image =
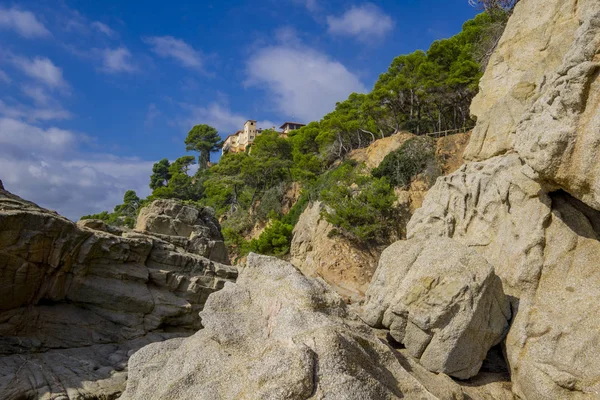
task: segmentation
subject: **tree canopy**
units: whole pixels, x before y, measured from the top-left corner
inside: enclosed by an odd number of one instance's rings
[[[219,150],[221,145],[221,139],[216,129],[206,124],[201,124],[193,127],[189,132],[185,140],[186,151],[196,151],[200,153],[198,164],[200,169],[205,169],[209,166],[211,152]]]
[[[218,163],[209,168],[211,152],[218,150],[221,142],[217,129],[205,124],[194,125],[185,139],[185,150],[199,152],[197,173],[190,172],[197,159],[193,156],[183,156],[171,162],[165,158],[154,164],[150,178],[151,195],[141,201],[135,193],[127,192],[123,202],[113,213],[100,213],[98,217],[112,222],[131,225],[140,207],[157,198],[174,198],[213,208],[220,219],[227,244],[241,255],[251,250],[280,256],[288,251],[294,225],[307,205],[317,199],[325,204],[324,218],[334,225],[337,233],[358,242],[382,245],[398,238],[398,219],[402,212],[396,205],[395,189],[408,187],[418,175],[434,179],[439,171],[429,167],[435,163],[435,145],[426,133],[445,131],[465,131],[474,125],[469,114],[469,106],[477,91],[482,72],[505,27],[508,11],[517,2],[506,0],[472,0],[487,10],[464,24],[461,32],[453,37],[432,43],[429,49],[397,56],[380,76],[370,93],[353,93],[319,121],[314,121],[284,137],[274,130],[264,130],[244,153],[224,153]],[[418,136],[387,157],[371,174],[361,165],[347,161],[352,150],[366,147],[378,139],[386,137],[400,131],[410,131]],[[302,186],[302,193],[293,206],[283,204],[290,187]],[[260,227],[265,229],[253,242],[246,239]]]

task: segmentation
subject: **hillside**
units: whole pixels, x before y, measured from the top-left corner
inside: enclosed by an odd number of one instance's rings
[[[213,400],[217,399],[480,400],[592,400],[600,398],[600,321],[596,313],[600,299],[600,72],[600,2],[593,0],[523,0],[500,3],[516,5],[488,61],[470,109],[477,123],[469,134],[410,133],[398,128],[365,141],[373,133],[349,117],[347,125],[327,125],[348,110],[346,101],[322,121],[314,122],[285,138],[272,130],[262,133],[248,152],[225,155],[220,162],[191,176],[187,173],[193,158],[157,162],[152,180],[156,192],[144,201],[130,191],[114,212],[99,215],[110,223],[90,218],[75,223],[0,188],[0,340],[0,398],[10,400],[32,399]],[[421,119],[413,113],[409,123],[424,128],[441,118]],[[229,266],[227,243],[245,262]],[[371,95],[353,95],[349,101],[372,99]],[[216,133],[200,125],[194,132]]]
[[[395,58],[386,72],[382,73],[369,94],[350,94],[348,99],[335,105],[335,110],[322,118],[286,135],[266,129],[244,153],[225,153],[217,164],[207,169],[209,152],[217,147],[217,131],[206,125],[198,125],[191,130],[185,142],[187,150],[199,151],[198,171],[191,177],[189,168],[196,163],[194,156],[184,156],[172,162],[164,159],[155,164],[149,183],[154,192],[146,199],[139,199],[133,191],[126,193],[123,204],[116,207],[114,211],[83,217],[87,219],[100,219],[112,224],[133,227],[138,211],[155,199],[174,198],[202,206],[212,207],[223,226],[223,232],[233,261],[241,260],[249,251],[288,258],[294,228],[305,207],[317,201],[327,206],[323,211],[326,221],[334,226],[334,232],[353,242],[353,246],[373,250],[376,256],[382,248],[404,235],[405,223],[418,204],[409,205],[404,192],[411,190],[412,180],[425,171],[428,176],[420,191],[426,190],[445,167],[435,167],[436,145],[426,134],[445,135],[469,130],[474,124],[469,115],[469,104],[476,93],[485,57],[506,23],[507,13],[497,11],[483,13],[464,24],[462,32],[451,38],[434,42],[428,51],[418,51]],[[391,151],[377,151],[378,145],[387,148],[387,140],[395,140],[402,131],[408,131],[417,136],[401,150],[398,145],[395,160],[383,160]],[[292,188],[301,188],[300,196],[285,196]],[[385,168],[371,171],[374,165],[384,162]],[[365,151],[379,154],[362,156]],[[459,145],[455,153],[463,152]]]

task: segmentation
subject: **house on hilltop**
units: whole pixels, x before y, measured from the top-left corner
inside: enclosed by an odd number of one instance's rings
[[[282,131],[281,133],[286,136],[291,132],[291,131],[299,129],[304,126],[306,125],[304,124],[303,124],[295,122],[285,122],[279,127]]]
[[[222,148],[222,155],[228,152],[237,153],[246,151],[247,147],[253,143],[256,137],[262,133],[263,129],[257,127],[257,120],[249,120],[245,122],[243,129],[236,132],[230,135],[224,140]],[[281,129],[280,136],[287,137],[288,133],[306,125],[296,122],[286,122],[279,128]],[[276,130],[274,126],[272,130]]]

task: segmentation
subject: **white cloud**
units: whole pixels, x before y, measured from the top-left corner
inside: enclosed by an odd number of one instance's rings
[[[262,49],[256,52],[249,62],[247,71],[249,77],[247,84],[253,86],[267,89],[275,107],[288,118],[292,118],[304,123],[319,119],[334,109],[336,102],[345,100],[351,92],[367,92],[366,88],[357,77],[347,69],[344,65],[313,49],[303,47],[279,45]]]
[[[342,36],[353,36],[362,41],[369,41],[375,39],[380,39],[393,29],[394,23],[391,17],[383,12],[382,10],[373,4],[369,3],[361,6],[354,6],[340,16],[328,16],[327,19],[329,33]]]
[[[149,194],[148,182],[153,162],[96,153],[82,153],[78,151],[78,144],[86,138],[73,132],[55,128],[44,129],[10,118],[0,118],[0,177],[6,189],[28,200],[34,201],[44,207],[56,210],[63,215],[75,220],[84,215],[112,209],[116,204],[121,203],[124,192],[129,189],[136,190],[141,197]]]
[[[21,71],[32,78],[42,82],[52,88],[61,88],[65,89],[68,88],[68,83],[63,79],[62,69],[53,64],[53,63],[50,59],[43,57],[37,57],[33,59],[29,59],[17,56],[12,56],[12,62],[21,69]]]
[[[186,112],[186,116],[179,119],[179,125],[186,129],[191,129],[194,125],[201,124],[207,124],[214,127],[223,137],[234,132],[242,129],[244,124],[247,120],[256,118],[256,116],[250,115],[242,115],[231,110],[228,106],[216,102],[206,106],[198,106],[185,103],[181,105]],[[265,129],[269,129],[275,126],[280,126],[269,120],[257,120],[257,127]]]
[[[107,25],[101,22],[97,21],[91,23],[92,28],[105,35],[112,38],[112,37],[116,36],[116,32],[113,30]]]
[[[200,124],[207,124],[217,129],[220,134],[227,134],[242,129],[243,125],[248,118],[242,115],[233,112],[227,107],[217,103],[213,103],[207,106],[198,106],[187,104],[182,104],[183,108],[188,112],[187,116],[181,120],[181,125],[189,129],[195,125]]]
[[[10,83],[11,81],[11,80],[7,74],[4,71],[0,70],[0,82],[6,83]]]
[[[40,21],[39,22],[34,14],[28,11],[22,11],[15,8],[7,9],[0,8],[0,28],[8,29],[16,31],[20,35],[26,38],[44,37],[50,35],[50,33]]]
[[[293,0],[294,3],[304,5],[309,11],[313,12],[317,11],[319,8],[318,0]]]
[[[115,49],[105,49],[101,50],[101,53],[103,65],[101,69],[106,72],[110,73],[129,72],[133,72],[137,70],[137,67],[131,62],[132,56],[130,52],[126,47],[120,47]]]
[[[57,120],[63,120],[70,119],[72,116],[70,112],[64,109],[56,103],[38,105],[38,107],[31,107],[18,103],[8,104],[1,100],[0,101],[0,115],[5,117],[25,120],[31,122]]]
[[[198,69],[202,69],[203,63],[201,53],[182,40],[169,36],[164,36],[160,37],[147,37],[142,40],[152,46],[152,51],[159,56],[165,58],[173,58],[185,67]]]
[[[50,103],[51,98],[47,92],[40,86],[26,84],[21,87],[21,90],[25,95],[34,100],[35,103],[39,105],[45,105]]]

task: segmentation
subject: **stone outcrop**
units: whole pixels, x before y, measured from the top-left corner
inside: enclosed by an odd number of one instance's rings
[[[40,398],[45,399],[115,398],[124,388],[127,360],[134,351],[148,343],[178,336],[185,336],[202,326],[198,315],[209,294],[223,287],[226,281],[235,279],[237,271],[233,268],[185,251],[180,247],[154,236],[124,231],[117,235],[103,231],[105,227],[95,224],[100,230],[90,229],[93,223],[76,224],[54,213],[0,189],[0,336],[0,399]]]
[[[424,367],[433,372],[441,372],[462,379],[471,378],[477,374],[490,348],[500,342],[507,330],[510,317],[510,307],[499,279],[494,273],[493,268],[482,256],[449,238],[435,238],[428,240],[398,241],[383,252],[375,275],[367,293],[364,315],[365,321],[375,327],[389,328],[392,337],[397,341],[404,344],[411,355],[419,360]]]
[[[440,178],[427,194],[422,208],[416,212],[407,227],[408,237],[418,241],[428,241],[438,237],[447,237],[479,253],[494,269],[511,301],[513,317],[504,345],[515,394],[521,399],[594,399],[600,396],[600,324],[594,312],[600,302],[600,186],[598,159],[600,145],[600,2],[593,0],[520,0],[481,82],[481,91],[472,104],[472,112],[479,118],[465,155],[466,159],[478,161],[466,164],[449,176]]]
[[[439,137],[436,141],[436,158],[441,169],[442,174],[447,175],[457,170],[464,162],[464,153],[467,146],[471,135],[471,131],[466,133],[461,133],[444,136]]]
[[[465,159],[479,161],[513,150],[517,126],[530,107],[539,96],[539,91],[547,82],[547,75],[553,73],[561,64],[564,56],[573,42],[580,22],[580,10],[588,4],[596,3],[596,0],[522,0],[516,5],[515,9],[480,82],[480,91],[471,104],[471,114],[477,118],[477,123],[465,153]]]
[[[516,155],[512,154],[466,165],[454,174],[440,179],[428,194],[422,208],[413,217],[408,227],[409,237],[421,240],[437,236],[450,237],[474,249],[493,265],[503,284],[504,291],[512,297],[515,316],[505,342],[507,358],[515,391],[521,397],[527,399],[584,398],[596,398],[600,392],[600,324],[593,311],[600,300],[600,270],[596,267],[600,254],[600,213],[562,191],[547,193],[543,188],[535,172]]]
[[[347,300],[354,301],[362,299],[370,282],[377,265],[378,253],[373,249],[362,249],[339,235],[331,236],[334,226],[325,220],[321,215],[323,204],[318,202],[309,205],[300,217],[298,222],[294,228],[290,251],[291,257],[291,263],[308,276],[322,278]]]
[[[218,222],[214,215],[214,211],[207,207],[200,208],[183,204],[176,200],[164,199],[155,201],[141,210],[137,218],[135,230],[144,234],[157,236],[178,246],[189,252],[200,255],[225,264],[229,262],[228,254]]]
[[[600,209],[600,107],[600,7],[597,1],[588,0],[576,2],[574,12],[580,25],[561,65],[546,76],[544,85],[536,96],[537,100],[524,116],[517,129],[515,148],[521,156],[540,176],[544,182],[562,189],[595,209]]]
[[[386,156],[394,151],[399,149],[405,142],[415,137],[414,134],[406,132],[398,132],[388,137],[376,140],[369,146],[365,148],[357,149],[351,152],[350,159],[351,159],[360,163],[364,163],[368,169],[373,169],[379,166]]]
[[[320,280],[305,277],[290,264],[277,259],[250,254],[247,265],[235,284],[227,283],[224,289],[211,295],[201,315],[205,328],[189,338],[170,340],[148,346],[137,352],[130,360],[130,374],[122,400],[183,399],[304,399],[310,398],[365,399],[465,399],[467,391],[480,399],[491,393],[511,394],[498,385],[483,385],[479,388],[463,388],[443,374],[437,375],[427,371],[403,352],[397,352],[383,342],[346,307],[342,299]]]

